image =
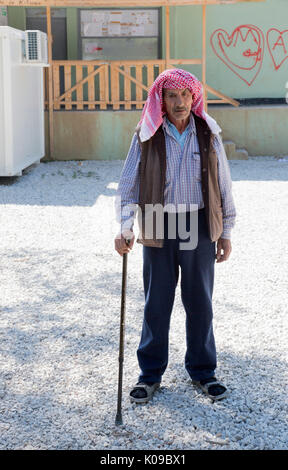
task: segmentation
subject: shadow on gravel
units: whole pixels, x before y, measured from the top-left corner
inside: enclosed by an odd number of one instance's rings
[[[111,185],[117,184],[119,179],[123,163],[116,161],[111,162],[101,161],[89,161],[87,165],[79,166],[79,162],[75,161],[67,162],[50,162],[46,164],[42,163],[35,168],[29,168],[23,171],[23,176],[4,177],[0,177],[0,203],[1,201],[1,192],[4,196],[5,204],[29,205],[50,206],[62,206],[67,207],[76,206],[88,207],[93,206],[100,195],[111,197],[116,196],[116,190]],[[115,181],[111,181],[111,169],[116,166],[119,174]]]
[[[227,444],[235,444],[241,447],[271,449],[284,448],[288,438],[286,427],[287,396],[285,378],[287,367],[287,362],[267,356],[256,355],[243,357],[230,352],[223,352],[218,355],[220,366],[216,374],[227,386],[230,392],[227,398],[217,402],[213,402],[197,387],[193,385],[186,372],[183,365],[179,363],[173,365],[174,371],[178,368],[177,381],[172,383],[165,381],[165,375],[159,392],[155,394],[153,401],[149,405],[153,414],[152,408],[160,407],[162,411],[163,421],[173,420],[175,429],[183,429],[183,425],[188,432],[204,432],[206,436],[210,434],[217,444],[217,435],[227,440]],[[279,435],[279,440],[270,441],[272,436]],[[163,426],[163,436],[165,433],[165,426]],[[224,365],[227,372],[223,372]],[[221,443],[225,446],[225,441]]]
[[[68,361],[70,356],[90,352],[92,362],[94,354],[110,350],[114,352],[118,349],[121,300],[121,260],[114,271],[107,269],[107,254],[94,256],[89,253],[64,252],[41,250],[11,252],[2,255],[2,288],[7,292],[0,302],[0,318],[2,342],[2,353],[6,357],[14,357],[18,364],[35,363],[50,347],[53,351],[53,344],[59,343],[59,360],[66,356]],[[130,307],[139,294],[138,290],[134,291],[130,283],[129,288],[131,293],[127,302],[129,309],[129,316],[134,313]],[[131,324],[126,324],[126,332],[129,337],[138,336]],[[9,263],[5,262],[9,257]],[[82,259],[86,256],[87,260]]]
[[[91,399],[91,404],[83,403],[75,397],[75,399],[65,400],[65,393],[58,394],[53,391],[56,387],[51,380],[51,384],[47,386],[47,392],[36,392],[17,394],[11,391],[9,395],[9,399],[12,406],[8,407],[2,414],[0,444],[0,448],[5,450],[9,449],[18,450],[25,449],[30,450],[64,450],[97,449],[99,440],[104,434],[101,428],[101,422],[97,423],[94,408],[95,404]],[[89,429],[93,420],[97,428],[97,432],[93,429]]]
[[[265,162],[258,160],[239,161],[231,160],[229,161],[231,173],[232,181],[277,181],[288,181],[288,160],[280,159],[275,159],[274,161],[268,160]]]
[[[286,394],[282,380],[287,364],[264,356],[242,357],[225,351],[225,359],[231,365],[231,374],[225,380],[231,392],[227,399],[213,403],[191,384],[184,374],[179,376],[176,384],[164,379],[160,389],[148,405],[133,405],[129,403],[125,393],[123,404],[123,427],[115,427],[116,397],[115,381],[102,376],[103,371],[96,369],[86,374],[84,363],[76,363],[58,366],[55,361],[50,363],[47,371],[30,367],[21,377],[16,376],[15,387],[19,389],[19,380],[23,382],[24,393],[17,393],[13,388],[13,374],[6,374],[6,392],[1,398],[1,427],[0,445],[2,449],[22,449],[26,447],[60,449],[83,449],[87,448],[102,449],[112,449],[120,445],[122,450],[142,448],[151,449],[151,439],[155,444],[154,449],[222,449],[284,449],[287,436],[286,412],[287,406]],[[260,361],[265,372],[260,374],[258,367]]]

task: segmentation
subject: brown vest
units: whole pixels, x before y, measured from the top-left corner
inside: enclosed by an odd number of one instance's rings
[[[139,137],[140,128],[136,129],[141,147],[140,178],[139,205],[141,210],[139,222],[140,232],[137,242],[146,246],[159,247],[163,247],[163,238],[157,238],[155,229],[153,233],[153,238],[145,238],[145,204],[162,204],[164,207],[164,192],[166,177],[166,149],[164,132],[161,125],[154,135],[147,141],[141,143]],[[223,219],[221,197],[218,181],[218,164],[217,155],[213,144],[214,136],[211,132],[205,120],[201,119],[193,113],[194,117],[199,145],[201,160],[201,184],[206,217],[210,238],[212,242],[216,241],[221,236],[223,229]],[[157,214],[153,213],[154,222]]]

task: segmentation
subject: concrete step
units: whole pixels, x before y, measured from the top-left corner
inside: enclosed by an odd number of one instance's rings
[[[223,142],[227,157],[228,160],[247,160],[248,158],[248,152],[244,149],[237,149],[235,143],[232,141],[225,141]]]

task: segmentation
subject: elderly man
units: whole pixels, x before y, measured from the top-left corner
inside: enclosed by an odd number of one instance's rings
[[[220,135],[221,130],[215,121],[204,111],[202,86],[195,76],[181,69],[165,70],[158,76],[151,88],[129,150],[120,179],[116,204],[121,230],[115,239],[115,248],[121,256],[132,249],[134,241],[133,225],[137,204],[141,209],[139,243],[143,243],[143,276],[145,299],[144,317],[141,338],[137,354],[140,371],[138,381],[130,393],[130,401],[137,403],[147,403],[161,383],[162,376],[168,364],[168,341],[170,320],[179,273],[181,267],[181,297],[186,313],[186,344],[185,367],[194,384],[213,400],[223,399],[228,393],[227,388],[215,378],[216,352],[212,321],[212,297],[214,277],[214,264],[227,260],[231,252],[231,230],[235,223],[236,212],[231,191],[232,184],[229,167]],[[185,233],[197,230],[197,244],[190,249],[183,249],[182,235],[170,236],[169,221],[174,219],[178,228],[184,213]],[[152,229],[152,235],[147,236],[145,218],[152,206],[163,205],[163,235]],[[195,212],[198,219],[195,224]]]

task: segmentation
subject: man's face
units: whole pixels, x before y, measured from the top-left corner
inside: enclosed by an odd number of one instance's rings
[[[164,89],[164,109],[167,113],[168,119],[172,120],[184,120],[188,118],[190,114],[193,101],[193,96],[188,89]]]

